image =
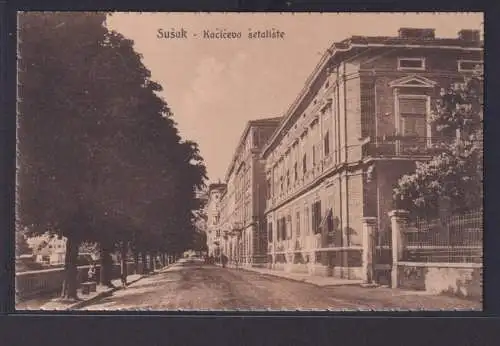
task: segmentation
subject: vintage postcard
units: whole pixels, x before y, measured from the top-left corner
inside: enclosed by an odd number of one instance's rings
[[[18,103],[16,245],[16,310],[190,310],[287,311],[482,310],[483,230],[483,13],[191,13],[19,12],[18,17]]]

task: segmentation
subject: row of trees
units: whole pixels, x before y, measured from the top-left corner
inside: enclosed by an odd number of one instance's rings
[[[478,68],[472,76],[465,79],[463,83],[453,84],[446,90],[442,90],[441,97],[435,105],[435,109],[431,118],[432,123],[441,137],[451,139],[435,144],[439,149],[439,154],[434,157],[430,161],[417,163],[417,170],[412,174],[403,176],[394,190],[394,197],[398,207],[410,210],[418,216],[435,217],[444,204],[448,212],[457,213],[481,208],[483,204],[483,76],[483,70]]]
[[[28,227],[32,234],[42,234],[48,230],[67,239],[66,262],[66,278],[62,294],[67,298],[76,298],[76,262],[79,245],[84,242],[98,242],[101,255],[101,283],[111,285],[111,252],[120,250],[123,258],[131,250],[137,261],[141,256],[145,263],[147,254],[151,259],[159,254],[180,254],[197,240],[193,211],[201,208],[200,201],[196,198],[195,191],[203,188],[206,170],[196,142],[181,140],[167,103],[156,94],[163,89],[151,77],[150,71],[143,65],[140,54],[134,51],[133,42],[116,32],[108,30],[105,24],[107,13],[23,13],[19,19],[20,32],[18,146],[18,228]]]

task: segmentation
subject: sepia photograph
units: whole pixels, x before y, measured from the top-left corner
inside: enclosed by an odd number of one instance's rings
[[[17,311],[483,311],[483,155],[484,43],[483,12],[379,13],[37,12],[18,12],[15,297]]]

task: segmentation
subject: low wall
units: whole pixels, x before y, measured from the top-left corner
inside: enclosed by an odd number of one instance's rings
[[[54,293],[61,290],[64,279],[64,268],[57,268],[55,269],[51,269],[16,273],[16,279],[15,286],[17,299],[24,299],[36,296],[42,294]],[[79,284],[88,280],[88,271],[91,266],[81,266],[77,268],[77,282]],[[127,264],[127,271],[129,275],[137,273],[140,274],[143,272],[141,263],[136,271],[135,263],[131,262]],[[112,278],[116,279],[120,277],[120,264],[114,264],[112,270]],[[100,271],[100,266],[96,266],[96,275],[99,279]]]
[[[482,300],[482,265],[473,263],[429,263],[407,262],[400,262],[398,265],[398,287],[406,289],[420,290],[435,294],[445,294],[458,296],[475,300]]]

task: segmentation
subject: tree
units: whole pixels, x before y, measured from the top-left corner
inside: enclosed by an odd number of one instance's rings
[[[92,225],[92,211],[89,207],[87,191],[92,154],[89,149],[100,111],[93,101],[92,85],[96,82],[91,78],[89,62],[97,54],[104,41],[106,29],[103,25],[106,14],[60,13],[24,13],[19,16],[20,37],[19,84],[19,139],[18,143],[19,161],[19,215],[22,225],[27,225],[37,234],[42,234],[48,229],[68,238],[65,265],[66,274],[62,295],[68,298],[76,298],[76,263],[79,244]]]
[[[162,90],[160,85],[150,79],[150,71],[141,63],[141,56],[133,49],[133,42],[103,26],[105,14],[73,13],[29,13],[20,16],[20,82],[19,153],[19,216],[23,225],[29,225],[37,235],[46,229],[68,238],[65,268],[67,273],[62,296],[76,299],[76,261],[79,247],[82,242],[97,242],[101,252],[102,283],[111,285],[111,252],[118,249],[125,254],[129,246],[150,257],[160,251],[181,251],[192,239],[192,212],[197,206],[194,190],[204,185],[206,169],[196,143],[181,140],[167,103],[156,94]]]
[[[441,97],[436,104],[430,121],[444,140],[434,145],[440,152],[428,162],[417,162],[417,167],[415,173],[403,176],[394,190],[394,197],[398,207],[408,209],[419,215],[431,217],[437,216],[438,210],[443,207],[443,201],[449,212],[461,212],[482,207],[483,191],[482,185],[483,173],[483,138],[482,134],[483,106],[483,73],[478,69],[473,76],[465,79],[464,83],[451,85],[447,90],[441,90]]]

